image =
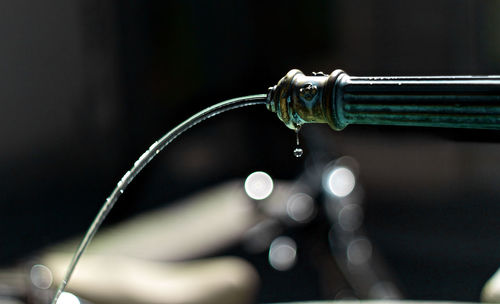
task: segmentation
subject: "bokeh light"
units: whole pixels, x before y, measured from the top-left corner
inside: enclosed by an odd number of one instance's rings
[[[275,239],[271,244],[269,251],[269,262],[272,267],[277,270],[281,271],[285,271],[291,269],[295,265],[297,256],[296,254],[297,246],[295,241],[289,237],[282,236]]]
[[[337,167],[327,175],[326,183],[326,187],[329,192],[338,197],[344,197],[350,194],[353,190],[355,186],[356,181],[353,172],[349,169],[345,167]]]
[[[296,193],[291,196],[288,200],[286,206],[287,213],[290,218],[297,222],[301,223],[305,223],[311,220],[315,212],[315,207],[313,198],[307,194],[303,193]]]
[[[49,268],[44,265],[38,264],[34,265],[33,265],[30,271],[30,279],[33,285],[41,289],[47,289],[52,285],[53,279],[52,273]]]
[[[258,171],[251,174],[246,178],[244,186],[245,191],[250,198],[257,200],[262,200],[268,197],[272,192],[274,187],[272,178],[266,173],[261,171]]]
[[[364,238],[359,238],[350,242],[347,249],[347,254],[348,260],[351,264],[356,265],[360,265],[365,263],[371,258],[372,254],[372,244],[368,239]]]
[[[67,292],[63,292],[58,299],[57,304],[80,304],[80,300],[76,296],[71,293]]]

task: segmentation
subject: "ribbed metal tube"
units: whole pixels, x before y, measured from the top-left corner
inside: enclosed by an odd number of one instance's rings
[[[340,106],[338,116],[344,124],[367,124],[441,127],[470,128],[500,129],[500,77],[496,76],[425,77],[350,77],[345,74],[337,80],[335,97]]]
[[[305,123],[328,123],[333,129],[340,130],[350,124],[394,125],[489,129],[500,129],[500,76],[453,76],[421,77],[352,77],[339,69],[328,75],[317,73],[312,76],[306,76],[298,70],[292,70],[274,87],[270,89],[267,99],[268,109],[277,113],[279,118],[290,128],[294,128]]]

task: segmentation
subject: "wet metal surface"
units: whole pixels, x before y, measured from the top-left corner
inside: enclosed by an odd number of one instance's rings
[[[492,129],[500,129],[500,76],[457,76],[387,77],[352,77],[339,69],[327,76],[322,73],[313,73],[315,76],[305,76],[300,70],[291,70],[278,84],[270,89],[268,96],[268,109],[277,113],[278,117],[290,128],[307,123],[328,123],[334,130],[340,130],[351,124],[365,124],[438,127]]]

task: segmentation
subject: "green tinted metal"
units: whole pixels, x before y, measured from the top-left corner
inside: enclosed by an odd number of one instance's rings
[[[327,123],[334,129],[339,130],[350,124],[397,125],[439,127],[490,129],[500,129],[500,76],[453,76],[421,77],[352,77],[338,69],[330,75],[319,73],[312,76],[306,76],[298,70],[292,70],[275,87],[271,88],[268,97],[268,109],[277,113],[280,119],[290,128],[306,123]]]

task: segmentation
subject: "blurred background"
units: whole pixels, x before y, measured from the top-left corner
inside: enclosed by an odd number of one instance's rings
[[[140,1],[57,0],[49,2],[9,1],[0,3],[0,158],[0,265],[7,266],[21,262],[45,247],[84,232],[117,181],[152,142],[192,114],[224,99],[265,92],[293,67],[309,74],[315,71],[329,72],[339,68],[351,75],[368,76],[395,75],[500,74],[500,1],[426,1],[372,0],[334,1],[318,0],[304,1]],[[137,177],[105,222],[108,226],[232,179],[243,179],[253,171],[264,170],[277,180],[294,180],[306,169],[308,156],[319,151],[333,156],[351,155],[359,166],[359,177],[364,189],[365,231],[382,256],[405,297],[415,299],[477,301],[483,285],[500,265],[500,135],[497,131],[365,126],[351,126],[339,133],[324,126],[305,126],[301,134],[305,155],[297,160],[292,154],[296,136],[263,107],[251,107],[230,112],[200,124],[178,139]],[[226,252],[243,256],[257,269],[261,281],[257,298],[258,302],[325,299],[320,278],[306,260],[300,260],[295,268],[279,273],[268,264],[266,253],[248,254],[234,246]]]

